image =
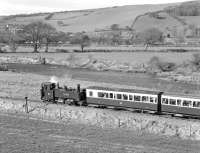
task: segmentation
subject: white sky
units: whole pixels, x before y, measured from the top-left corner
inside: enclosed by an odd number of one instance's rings
[[[45,12],[47,12],[73,10],[87,9],[96,8],[108,7],[117,6],[129,5],[144,4],[158,4],[167,3],[182,2],[187,0],[0,0],[0,15],[20,14],[25,13]]]

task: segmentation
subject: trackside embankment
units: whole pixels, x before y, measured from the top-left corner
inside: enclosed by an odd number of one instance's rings
[[[40,103],[32,102],[28,102],[28,112],[26,112],[26,106],[25,101],[18,101],[7,99],[0,99],[0,112],[17,113],[15,114],[21,113],[26,114],[29,116],[41,119],[57,121],[63,122],[68,123],[66,122],[71,122],[80,124],[93,125],[104,128],[122,128],[126,130],[140,131],[140,132],[157,134],[161,135],[178,137],[184,139],[200,140],[200,121],[196,120],[186,120],[174,118],[170,118],[153,115],[147,114],[138,113],[134,113],[127,111],[117,111],[106,109],[100,109],[89,107],[79,107],[63,105],[49,104]]]

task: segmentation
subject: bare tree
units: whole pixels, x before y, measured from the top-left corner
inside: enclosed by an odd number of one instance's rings
[[[112,24],[110,27],[111,30],[119,30],[119,24]]]
[[[90,39],[88,35],[87,35],[83,32],[81,33],[77,33],[71,41],[71,43],[75,44],[79,44],[81,48],[82,53],[84,51],[84,47],[91,45],[90,44]]]
[[[146,50],[149,45],[154,45],[152,44],[158,43],[163,41],[163,35],[161,31],[156,28],[152,28],[148,29],[141,33],[142,40],[143,40],[146,46]]]
[[[44,25],[43,30],[44,28],[43,33],[44,33],[43,36],[45,40],[45,44],[46,48],[45,47],[45,52],[48,52],[49,44],[53,36],[56,35],[56,29],[49,24],[45,23],[44,23],[43,27]]]
[[[50,38],[52,32],[56,31],[55,30],[50,24],[45,23],[41,21],[36,21],[34,22],[33,22],[25,26],[23,30],[24,30],[25,38],[33,43],[33,45],[34,51],[32,52],[38,52],[38,48],[39,48],[42,42],[42,39],[45,38],[46,40],[46,51],[48,51],[49,38]]]
[[[80,44],[82,52],[83,52],[84,48],[85,47],[89,45],[90,41],[90,39],[88,35],[83,35],[85,34],[81,35]]]

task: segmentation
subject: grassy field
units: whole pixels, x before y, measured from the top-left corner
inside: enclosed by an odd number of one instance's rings
[[[182,45],[184,46],[149,46],[147,49],[146,46],[141,44],[142,45],[134,45],[136,46],[128,45],[109,46],[91,45],[87,47],[84,48],[85,51],[96,52],[145,52],[143,51],[150,52],[175,52],[179,50],[184,50],[188,52],[200,50],[200,46]],[[62,49],[67,52],[72,52],[75,50],[81,51],[80,45],[67,45],[63,44],[65,45],[53,46],[49,46],[49,52],[60,52],[56,50],[60,50]],[[29,53],[33,52],[33,47],[25,46],[18,46],[16,52],[20,52]],[[11,51],[8,46],[7,46],[2,49],[6,48],[5,49],[7,53],[11,52]],[[40,52],[44,52],[46,48],[42,47],[37,50]]]
[[[108,53],[100,52],[88,52],[84,53],[4,53],[0,54],[0,63],[11,63],[34,64],[41,64],[42,61],[41,58],[45,58],[47,64],[62,65],[66,66],[70,68],[78,68],[95,71],[106,71],[129,72],[133,74],[140,73],[144,76],[148,74],[155,74],[154,78],[160,78],[158,79],[166,80],[178,83],[184,82],[190,84],[200,84],[200,77],[199,70],[193,65],[191,61],[194,57],[194,54],[197,54],[199,52],[186,52],[182,53],[164,52],[166,53],[160,52],[106,52]],[[159,61],[164,62],[171,62],[175,65],[173,69],[169,71],[162,70],[160,67],[153,67],[152,64],[149,64],[150,59],[155,56],[159,58]],[[142,87],[148,86],[150,88],[155,88],[158,84],[154,84],[155,86],[149,86],[149,79],[147,82],[143,83]],[[157,82],[161,89],[165,89],[165,86]],[[18,68],[12,67],[9,69],[14,70]],[[189,86],[187,91],[192,91]],[[137,84],[134,86],[142,86]],[[182,89],[178,89],[182,91],[186,91]],[[38,66],[36,70],[40,68]]]
[[[37,57],[43,57],[53,59],[57,61],[66,59],[67,58],[72,55],[76,57],[81,57],[85,58],[89,56],[90,57],[92,56],[93,58],[106,60],[115,61],[123,63],[129,63],[133,65],[144,64],[148,62],[153,56],[157,56],[158,57],[162,60],[169,62],[173,62],[179,64],[180,64],[185,61],[193,59],[192,58],[193,54],[198,53],[200,53],[197,51],[192,52],[177,53],[169,52],[164,52],[166,53],[158,52],[106,52],[108,53],[101,52],[97,52],[77,53],[2,53],[1,52],[0,57]]]
[[[109,153],[176,153],[196,153],[200,150],[199,141],[183,140],[171,137],[159,136],[151,134],[143,133],[140,131],[135,132],[130,130],[116,129],[111,129],[107,128],[105,129],[90,125],[74,124],[68,122],[64,123],[58,122],[50,122],[32,119],[29,119],[25,116],[18,116],[14,115],[0,114],[0,122],[1,126],[0,129],[1,152],[4,153],[8,152],[23,153],[66,153]]]

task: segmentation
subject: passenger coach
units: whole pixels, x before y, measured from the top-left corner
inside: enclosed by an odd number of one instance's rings
[[[62,103],[64,104],[84,106],[91,105],[95,105],[107,107],[124,108],[129,108],[143,110],[148,110],[156,112],[159,114],[163,113],[172,114],[183,114],[183,116],[187,116],[200,117],[200,97],[192,95],[169,94],[161,92],[155,91],[144,90],[130,89],[115,88],[111,88],[96,86],[91,86],[87,88],[80,88],[80,85],[77,85],[77,88],[71,88],[66,86],[62,87],[54,83],[46,82],[41,84],[41,99],[45,102]]]
[[[125,108],[131,108],[145,110],[149,110],[157,112],[161,112],[161,98],[162,92],[153,91],[143,90],[128,89],[114,88],[108,88],[96,86],[91,86],[86,89],[87,104],[90,104],[102,106],[109,106]]]
[[[162,97],[162,112],[166,112],[174,114],[182,114],[192,116],[200,116],[200,97],[198,97],[191,95],[185,95],[167,94],[163,94]]]

